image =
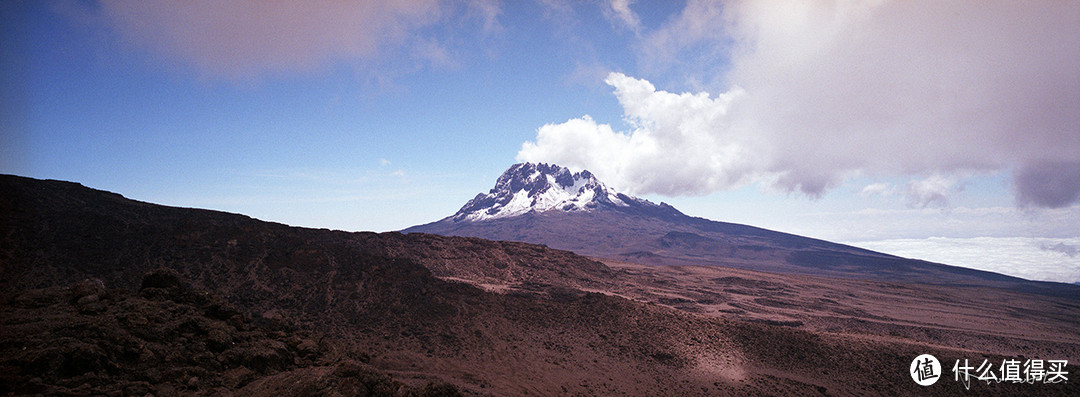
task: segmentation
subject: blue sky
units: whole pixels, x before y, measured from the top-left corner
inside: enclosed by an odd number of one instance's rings
[[[686,2],[422,1],[337,3],[80,1],[15,1],[0,4],[0,173],[73,181],[154,203],[224,210],[294,225],[349,230],[395,230],[449,216],[475,194],[491,188],[500,173],[517,161],[542,161],[589,169],[618,189],[671,204],[689,214],[850,243],[897,254],[1048,280],[1080,282],[1080,27],[1080,6],[1073,2],[947,4],[914,2]]]

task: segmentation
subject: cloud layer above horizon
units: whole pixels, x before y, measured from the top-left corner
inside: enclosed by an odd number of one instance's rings
[[[523,143],[517,160],[554,162],[577,168],[587,168],[616,187],[638,194],[695,195],[757,183],[814,197],[852,177],[911,177],[904,194],[913,207],[947,204],[947,192],[957,189],[965,175],[1013,170],[1015,196],[1018,205],[1057,208],[1080,202],[1080,33],[1080,2],[1013,3],[1009,2],[738,2],[725,4],[723,12],[699,12],[705,2],[691,1],[681,15],[652,32],[642,32],[645,49],[652,43],[714,49],[730,47],[731,59],[718,80],[730,89],[720,95],[658,91],[649,81],[612,72],[606,79],[624,111],[625,131],[586,116],[539,127],[535,141]],[[662,39],[676,32],[699,32],[675,43]],[[895,188],[871,185],[869,193]],[[694,26],[725,26],[704,32]]]
[[[1080,283],[1080,264],[1075,260],[1080,244],[1080,238],[981,237],[963,238],[933,237],[925,239],[894,239],[869,242],[854,242],[850,244],[865,248],[893,254],[899,256],[995,272],[1031,280],[1050,281],[1070,283]]]

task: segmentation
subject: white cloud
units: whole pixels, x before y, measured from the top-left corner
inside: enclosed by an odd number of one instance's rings
[[[883,182],[876,182],[878,183],[873,183],[864,187],[859,193],[863,196],[884,196],[886,197],[891,196],[896,193],[896,188],[892,184]]]
[[[729,78],[748,91],[743,117],[787,155],[777,171],[801,166],[821,171],[834,180],[851,168],[879,173],[947,173],[964,170],[1001,169],[1045,161],[1075,161],[1080,145],[1080,58],[1080,3],[942,2],[883,1],[824,4],[813,2],[744,2],[730,7],[734,38],[740,43]]]
[[[535,142],[526,143],[517,157],[521,160],[558,162],[589,169],[633,192],[667,194],[699,194],[755,181],[816,197],[852,176],[931,177],[909,183],[904,193],[912,206],[945,206],[960,177],[975,172],[1020,169],[1015,178],[1018,202],[1043,207],[1063,207],[1080,201],[1080,177],[1066,171],[1043,179],[1041,170],[1080,170],[1076,163],[1080,147],[1080,29],[1080,2],[933,2],[884,0],[871,2],[689,2],[684,11],[659,30],[643,33],[643,65],[690,63],[718,76],[688,76],[688,80],[716,81],[734,89],[717,96],[655,90],[649,82],[613,73],[608,80],[625,112],[630,130],[618,131],[586,118],[542,127]],[[730,54],[730,62],[717,61],[714,54]]]
[[[632,2],[631,0],[611,0],[608,4],[609,8],[605,9],[605,15],[619,23],[622,26],[634,32],[640,31],[641,27],[641,22],[638,16],[631,10],[630,6]]]
[[[905,194],[905,198],[908,205],[914,207],[949,207],[949,196],[959,189],[957,185],[958,181],[956,177],[937,174],[923,179],[909,181]]]
[[[784,226],[781,230],[833,241],[872,241],[890,239],[924,239],[930,237],[950,237],[961,238],[984,237],[1080,238],[1080,230],[1076,226],[1080,221],[1080,205],[1062,208],[1035,211],[1011,206],[983,207],[970,207],[955,205],[946,211],[935,208],[905,208],[885,209],[869,208],[857,210],[808,212],[792,214],[792,224]]]
[[[1080,238],[1056,238],[992,237],[958,238],[933,237],[925,239],[899,239],[852,243],[858,246],[904,257],[920,259],[957,266],[990,271],[1033,280],[1065,282],[1069,283],[1080,282],[1080,261],[1075,256],[1075,247],[1080,245]],[[1057,251],[1053,247],[1073,247],[1073,255]]]
[[[517,157],[521,161],[546,161],[580,169],[588,169],[616,188],[633,193],[700,194],[734,186],[742,182],[752,166],[753,157],[744,155],[745,145],[736,134],[717,134],[716,127],[724,124],[730,102],[742,93],[736,90],[712,99],[707,93],[689,94],[675,94],[657,90],[647,81],[632,78],[619,73],[611,73],[605,81],[615,89],[615,94],[625,111],[625,121],[631,126],[631,131],[615,131],[610,125],[598,123],[588,116],[572,119],[563,123],[545,125],[538,130],[536,142],[525,142]]]

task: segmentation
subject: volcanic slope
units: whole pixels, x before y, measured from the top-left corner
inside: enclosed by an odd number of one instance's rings
[[[574,173],[559,165],[522,163],[513,165],[499,177],[494,188],[473,198],[455,214],[435,222],[403,229],[403,233],[428,233],[452,236],[468,236],[494,240],[527,242],[575,252],[586,256],[611,260],[656,265],[711,265],[772,272],[902,282],[991,286],[1063,296],[1080,295],[1080,288],[1060,283],[1036,282],[995,273],[899,257],[850,246],[745,225],[715,221],[689,216],[664,203],[657,204],[614,191],[588,171]]]
[[[290,227],[223,212],[157,206],[69,183],[0,175],[0,314],[0,357],[44,357],[37,367],[6,361],[1,394],[35,393],[23,385],[64,388],[75,394],[110,390],[107,382],[121,376],[140,391],[235,394],[240,395],[314,395],[335,390],[377,394],[606,395],[665,395],[956,394],[964,389],[958,382],[943,382],[930,389],[915,385],[907,371],[913,357],[926,352],[942,357],[1002,358],[997,353],[900,338],[869,338],[700,314],[621,296],[617,289],[633,273],[566,252],[530,244],[428,235],[356,233]],[[157,282],[146,282],[146,274],[171,274],[189,289],[219,297],[241,316],[222,315],[211,298],[153,292]],[[1075,382],[1052,385],[1001,384],[975,385],[981,394],[1028,394],[1033,390],[1076,395]],[[70,329],[69,320],[93,329],[115,329],[134,334],[132,349],[141,337],[153,354],[118,351],[109,335]],[[252,361],[230,361],[225,342],[252,343],[251,357],[294,357],[293,361],[265,368],[246,368]],[[153,327],[138,320],[156,318],[164,313],[182,313],[192,319],[177,332]],[[203,354],[208,361],[159,360],[159,355]],[[297,325],[298,330],[263,328],[247,319]],[[140,332],[179,333],[172,345]],[[245,373],[197,376],[215,365]],[[87,278],[98,293],[79,293]],[[357,385],[373,385],[375,390],[359,391]],[[314,347],[301,339],[318,339]],[[187,369],[165,367],[178,362]]]

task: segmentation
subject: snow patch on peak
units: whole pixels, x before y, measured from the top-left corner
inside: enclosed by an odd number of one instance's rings
[[[601,207],[628,207],[636,205],[657,206],[650,202],[621,194],[608,187],[598,180],[588,171],[573,173],[568,169],[557,165],[524,163],[511,166],[498,180],[495,187],[487,194],[479,194],[458,211],[453,217],[454,221],[481,221],[522,215],[531,212],[540,213],[553,210],[569,212],[582,211],[591,211]]]

